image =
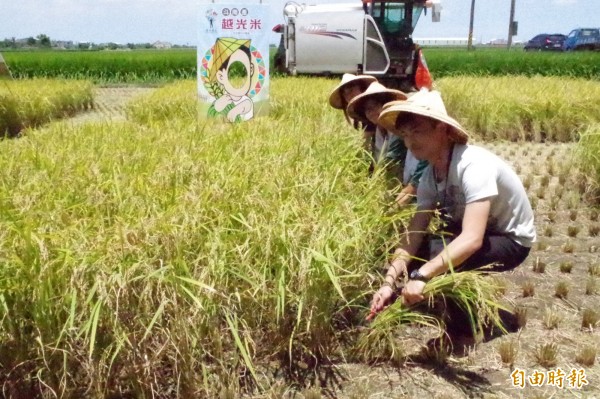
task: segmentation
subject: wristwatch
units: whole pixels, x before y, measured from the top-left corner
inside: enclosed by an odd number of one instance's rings
[[[426,277],[421,273],[419,269],[414,269],[410,274],[410,280],[416,280],[421,281],[427,283],[430,279]]]

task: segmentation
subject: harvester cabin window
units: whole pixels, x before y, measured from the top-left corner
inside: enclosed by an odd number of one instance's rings
[[[365,71],[374,72],[385,72],[388,65],[388,60],[386,56],[384,46],[378,33],[377,30],[372,21],[367,19],[366,22],[366,37],[367,35],[365,51],[366,51],[364,64]]]
[[[377,22],[378,26],[380,26],[384,37],[398,36],[401,37],[407,37],[411,35],[423,10],[423,6],[417,5],[406,8],[404,3],[374,2],[372,16]],[[407,16],[407,10],[409,13]]]

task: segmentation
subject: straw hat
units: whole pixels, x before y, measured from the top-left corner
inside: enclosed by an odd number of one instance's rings
[[[439,91],[435,91],[422,90],[412,96],[405,101],[397,101],[386,104],[380,115],[378,123],[380,125],[389,131],[396,134],[400,131],[407,115],[416,115],[425,117],[442,122],[449,127],[449,134],[457,144],[466,144],[468,140],[469,136],[463,127],[454,119],[448,116],[447,112]]]
[[[347,110],[349,117],[364,122],[368,122],[365,114],[364,105],[368,99],[372,99],[379,100],[383,105],[391,101],[404,100],[408,98],[406,94],[401,91],[387,88],[378,82],[374,82],[369,85],[366,91],[352,99],[348,105]]]
[[[330,105],[334,108],[339,109],[343,109],[343,103],[341,93],[342,88],[351,83],[361,83],[368,84],[377,80],[375,77],[366,75],[355,75],[346,73],[342,76],[342,80],[338,86],[334,88],[330,95],[329,100]]]
[[[209,73],[209,81],[213,82],[216,81],[216,77],[218,70],[221,66],[232,54],[243,46],[249,48],[251,44],[251,40],[247,39],[223,38],[218,38],[215,44],[212,64]]]

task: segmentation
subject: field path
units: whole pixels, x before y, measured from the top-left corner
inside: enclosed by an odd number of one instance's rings
[[[101,121],[121,121],[126,119],[125,111],[125,107],[128,102],[139,96],[147,94],[157,89],[154,88],[141,87],[99,87],[94,89],[94,109],[77,114],[76,116],[70,119],[71,122],[78,123]]]

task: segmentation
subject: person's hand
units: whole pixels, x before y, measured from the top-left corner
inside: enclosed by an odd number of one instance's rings
[[[416,194],[417,192],[417,188],[413,185],[409,183],[406,187],[403,188],[396,198],[396,204],[400,206],[404,206],[410,203]]]
[[[418,302],[422,301],[424,299],[423,292],[426,283],[422,281],[418,280],[409,280],[404,287],[402,291],[402,294],[404,301],[407,305],[411,305]]]
[[[391,300],[393,296],[394,292],[390,285],[385,284],[375,293],[371,305],[370,313],[366,319],[371,321],[378,313],[382,311]]]

